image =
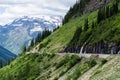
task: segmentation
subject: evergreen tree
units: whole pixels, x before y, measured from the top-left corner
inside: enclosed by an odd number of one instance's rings
[[[72,18],[79,16],[81,16],[83,13],[85,6],[90,0],[78,0],[78,2],[77,0],[75,4],[72,8],[71,6],[69,10],[67,13],[64,18],[62,23],[65,24],[66,23]]]
[[[60,28],[59,26],[53,30],[53,32]]]
[[[42,41],[42,37],[41,33],[38,33],[37,37],[35,39],[35,44],[36,44]]]
[[[110,17],[113,16],[113,15],[118,13],[118,4],[117,0],[112,4],[112,6],[111,7],[107,6],[107,7],[100,8],[98,11],[97,19],[97,23],[99,23],[103,20],[105,20],[105,19]]]
[[[118,13],[118,1],[116,0],[115,5],[115,13]]]
[[[103,7],[101,12],[102,18],[101,20],[105,20],[106,18],[106,11],[105,7]]]
[[[34,39],[32,39],[31,42],[30,47],[33,47],[34,45]]]
[[[0,67],[1,69],[3,65],[2,60],[1,58],[0,60]]]
[[[92,30],[95,26],[95,24],[93,20],[92,25]]]
[[[41,42],[42,40],[42,36],[40,32],[38,35],[38,42]]]
[[[99,9],[98,12],[97,19],[97,23],[100,23],[101,19],[101,9]]]
[[[88,19],[85,19],[84,24],[84,31],[87,31],[88,29]]]
[[[26,52],[27,50],[25,43],[22,48],[22,52]]]
[[[106,18],[109,18],[110,16],[110,9],[108,5],[106,8]]]
[[[43,31],[41,38],[42,36],[42,40],[49,36],[52,32],[46,29]]]

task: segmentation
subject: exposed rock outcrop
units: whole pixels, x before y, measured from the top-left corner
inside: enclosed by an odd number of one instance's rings
[[[96,10],[102,7],[107,5],[111,0],[91,0],[86,6],[83,12],[83,14],[85,14]]]
[[[81,53],[79,54],[86,53],[94,53],[98,54],[96,53],[103,54],[120,54],[120,42],[109,42],[105,41],[101,41],[97,43],[96,43],[93,45],[89,45],[87,44],[83,46],[79,47],[68,47],[63,50],[64,51],[60,51],[61,53],[65,52],[70,53]],[[82,51],[81,49],[82,47]]]
[[[87,44],[84,48],[84,52],[89,53],[99,53],[112,54],[120,54],[120,42],[116,43],[118,42],[109,42],[105,41],[101,41],[97,43],[92,46],[88,45]]]

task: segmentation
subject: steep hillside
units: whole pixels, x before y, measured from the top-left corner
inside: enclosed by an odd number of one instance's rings
[[[97,23],[97,21],[98,11],[95,11],[84,15],[80,17],[75,18],[71,20],[60,28],[47,38],[41,43],[36,47],[38,48],[42,51],[44,50],[48,52],[64,52],[64,51],[69,45],[74,36],[74,34],[78,28],[81,28],[82,30],[82,32],[79,32],[80,36],[76,36],[80,38],[79,39],[75,44],[78,44],[77,47],[80,53],[80,49],[85,45],[83,52],[94,53],[105,53],[109,54],[118,53],[119,55],[120,46],[119,40],[120,42],[120,26],[119,21],[120,17],[120,12],[110,17],[103,20],[99,23]],[[88,20],[88,29],[85,31],[84,29],[85,21],[87,18]],[[92,25],[94,21],[95,27],[93,28],[92,29]],[[103,48],[106,46],[107,49]],[[119,10],[120,8],[120,3],[119,5]],[[96,49],[94,52],[94,48]],[[109,4],[110,6],[112,5],[110,4]],[[77,46],[73,45],[74,46],[76,47]],[[103,46],[103,47],[101,46],[102,44]],[[69,50],[68,52],[70,52]]]
[[[119,54],[120,50],[120,22],[119,24],[120,16],[120,6],[119,2],[118,5],[119,9],[118,9],[115,14],[114,9],[116,9],[116,4],[115,2],[111,2],[105,7],[99,9],[99,10],[88,13],[75,18],[71,18],[70,21],[65,24],[61,27],[55,31],[49,36],[43,40],[43,41],[32,47],[33,49],[30,50],[30,52],[25,52],[21,54],[18,58],[5,67],[1,69],[0,70],[0,80],[119,80],[120,78],[120,56],[118,55],[110,55],[113,54]],[[107,18],[107,7],[109,7],[109,13],[112,13]],[[102,11],[106,14],[104,15],[103,16]],[[84,54],[86,53],[93,53],[91,54]],[[98,14],[102,14],[102,18],[100,15]],[[108,53],[106,54],[100,54],[102,53]],[[80,53],[81,54],[76,54],[76,53]],[[99,19],[100,17],[100,21],[98,21]]]
[[[56,54],[58,55],[53,54],[49,54],[45,53],[41,54],[34,53],[32,54],[33,53],[29,54],[23,55],[18,58],[9,65],[0,70],[0,79],[3,80],[48,80],[46,79],[53,80],[57,80],[55,79],[64,80],[68,80],[72,79],[75,80],[77,79],[83,74],[90,69],[96,65],[97,65],[101,64],[101,60],[105,60],[103,59],[98,59],[98,56],[92,56],[89,58],[83,57],[79,55],[69,54]]]
[[[63,20],[63,24],[67,23],[68,22],[73,18],[84,15],[84,14],[89,13],[98,9],[104,6],[105,6],[112,1],[114,0],[77,0],[75,4],[71,7],[65,16]]]
[[[109,56],[109,57],[105,59],[103,58],[99,58],[99,56],[98,55],[94,55],[90,57],[85,57],[80,55],[70,54],[49,54],[45,53],[41,54],[34,53],[32,54],[33,53],[24,55],[21,56],[14,61],[9,65],[0,70],[0,80],[90,80],[99,80],[103,79],[108,80],[115,80],[120,78],[120,61],[120,57],[116,55],[117,56]]]
[[[17,57],[16,55],[4,48],[0,46],[0,58],[2,61],[2,63],[1,62],[0,65],[2,64],[2,67],[3,66],[9,62]]]

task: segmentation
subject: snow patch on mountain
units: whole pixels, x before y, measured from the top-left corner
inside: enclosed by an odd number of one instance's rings
[[[40,27],[42,26],[38,26],[30,30],[31,32],[42,31],[44,30]]]
[[[42,32],[44,29],[48,29],[52,31],[54,29],[58,26],[62,24],[62,17],[60,16],[43,16],[39,18],[33,17],[29,17],[25,16],[20,18],[14,20],[14,21],[10,23],[0,27],[0,45],[4,47],[14,53],[17,54],[21,52],[21,48],[25,42],[27,45],[31,39],[36,37],[38,33],[38,32]]]

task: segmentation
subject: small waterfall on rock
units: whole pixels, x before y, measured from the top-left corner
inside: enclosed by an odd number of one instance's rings
[[[85,53],[83,51],[85,44],[86,46],[86,41],[81,48],[80,50],[80,54]]]
[[[82,54],[84,46],[82,46],[80,50],[80,54]]]
[[[120,50],[119,49],[118,54],[120,54]]]

